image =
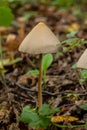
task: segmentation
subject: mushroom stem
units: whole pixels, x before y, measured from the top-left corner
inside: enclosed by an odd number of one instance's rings
[[[38,108],[40,109],[42,106],[42,72],[43,74],[42,69],[42,54],[40,54],[39,61],[39,69],[40,73],[39,71],[38,84]]]

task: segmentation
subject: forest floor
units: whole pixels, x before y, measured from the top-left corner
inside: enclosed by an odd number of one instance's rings
[[[23,7],[18,8],[12,11],[15,13],[15,19],[10,27],[6,28],[4,27],[0,27],[2,38],[3,59],[5,63],[4,65],[5,77],[3,77],[3,72],[1,69],[0,88],[0,130],[31,130],[31,128],[28,128],[26,124],[23,123],[18,121],[18,117],[19,117],[22,110],[25,105],[29,105],[33,107],[37,107],[37,87],[38,77],[25,74],[30,70],[35,69],[39,68],[38,67],[38,55],[29,55],[18,52],[18,46],[19,46],[21,42],[30,30],[39,22],[45,22],[59,39],[61,41],[63,41],[67,39],[67,34],[72,32],[73,31],[78,31],[76,35],[74,36],[76,37],[87,40],[87,19],[85,18],[79,18],[81,17],[75,15],[74,12],[74,7],[69,10],[59,10],[55,7],[47,7],[43,5],[41,5],[38,7],[33,7],[29,4],[28,4]],[[61,122],[62,126],[63,124],[70,125],[83,125],[87,120],[87,111],[84,110],[80,108],[80,105],[87,103],[87,86],[86,82],[81,84],[80,80],[79,69],[73,69],[72,66],[77,62],[79,58],[86,48],[86,45],[77,45],[79,46],[73,48],[68,51],[64,52],[62,50],[62,55],[58,56],[57,54],[54,54],[54,60],[52,64],[49,68],[47,72],[46,83],[46,87],[45,89],[43,84],[43,103],[48,103],[53,108],[60,108],[61,111],[60,111],[59,115],[66,115],[73,116],[78,118],[78,121],[73,122]],[[68,128],[63,128],[53,127],[49,129],[52,130],[68,130]],[[79,127],[75,128],[72,128],[72,130],[85,130],[87,129],[83,127],[77,128]],[[34,62],[33,66],[30,61],[30,60]],[[67,47],[66,43],[62,47]]]

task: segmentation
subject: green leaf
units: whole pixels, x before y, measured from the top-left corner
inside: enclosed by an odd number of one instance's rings
[[[34,75],[38,75],[39,74],[39,70],[35,69],[36,70],[31,70],[26,73],[27,74]]]
[[[51,118],[46,116],[43,116],[39,115],[39,117],[37,121],[33,121],[28,124],[31,126],[33,126],[38,128],[42,128],[46,129],[49,125],[51,121]]]
[[[87,80],[83,79],[78,80],[81,82],[79,83],[83,83]]]
[[[45,116],[40,115],[40,127],[45,129],[50,125],[51,121],[51,117]]]
[[[70,51],[68,50],[72,49],[77,46],[81,43],[81,40],[77,38],[71,38],[69,39],[64,41],[60,44],[66,44],[70,46],[66,47],[63,47],[63,51]]]
[[[72,49],[77,46],[79,45],[80,41],[78,40],[74,42],[68,47],[68,50]]]
[[[67,39],[61,42],[61,44],[66,44],[67,43],[69,45],[79,40],[78,38],[70,38],[68,39]]]
[[[50,118],[43,116],[39,115],[37,111],[35,109],[31,109],[29,106],[25,106],[27,107],[24,107],[21,115],[19,120],[21,121],[29,124],[29,126],[32,126],[38,128],[42,128],[40,127],[45,128],[49,125],[50,121]]]
[[[84,70],[80,71],[80,74],[83,79],[87,79],[87,70]]]
[[[29,123],[36,122],[39,120],[39,117],[35,110],[31,109],[29,106],[25,106],[23,109],[22,113],[20,117],[20,121],[22,121],[29,124]]]
[[[75,69],[77,68],[77,64],[76,63],[72,65],[72,68]]]
[[[87,110],[87,103],[82,105],[79,107],[85,110]]]
[[[43,104],[42,108],[39,110],[39,112],[40,114],[45,116],[46,115],[55,114],[53,113],[59,112],[59,109],[54,109],[50,108],[48,104]]]
[[[28,126],[32,126],[36,128],[37,129],[38,128],[42,128],[47,129],[48,125],[49,126],[51,122],[51,115],[49,115],[59,111],[58,109],[52,109],[48,106],[50,105],[45,104],[44,103],[42,107],[40,110],[29,108],[31,107],[27,106],[24,107],[20,117],[19,120],[28,124],[30,125]]]
[[[74,31],[68,34],[67,35],[68,38],[73,38],[78,32],[79,31]]]
[[[29,123],[31,120],[28,115],[30,113],[29,110],[30,112],[30,107],[29,106],[25,106],[23,109],[23,110],[19,119],[21,121],[27,123]]]
[[[46,71],[51,64],[53,60],[53,58],[52,54],[46,54],[45,56],[44,54],[42,61],[42,65],[43,71]]]
[[[26,20],[27,20],[33,17],[35,17],[39,14],[35,11],[28,11],[30,12],[26,12],[23,14],[23,18]]]
[[[7,6],[8,6],[8,1],[6,0],[0,0],[0,6],[4,6],[2,5]]]
[[[80,82],[82,83],[86,81],[87,79],[87,70],[83,70],[81,71],[80,72],[80,78],[81,76]]]
[[[62,8],[68,8],[76,1],[72,0],[54,0],[51,2],[53,6],[54,5]]]
[[[8,7],[0,7],[0,25],[8,27],[11,23],[14,17],[12,13],[10,8]]]

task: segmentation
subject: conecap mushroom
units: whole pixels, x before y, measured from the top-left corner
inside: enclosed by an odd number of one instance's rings
[[[81,56],[77,63],[77,67],[80,68],[87,69],[87,49],[86,49]]]
[[[42,87],[41,83],[42,79],[42,54],[49,53],[56,53],[57,51],[58,46],[57,46],[59,42],[59,41],[50,29],[42,22],[38,23],[40,24],[37,24],[25,38],[19,47],[19,51],[24,52],[30,54],[39,54],[39,70],[38,85],[38,107],[41,108],[42,106]]]

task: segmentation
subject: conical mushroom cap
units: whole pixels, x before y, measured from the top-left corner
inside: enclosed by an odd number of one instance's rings
[[[87,69],[87,48],[81,56],[77,63],[77,67],[80,68]]]
[[[49,53],[53,53],[57,52],[57,45],[59,42],[59,41],[53,33],[44,23],[41,22],[35,26],[31,31],[25,38],[19,47],[19,51],[24,52],[30,54],[38,54]]]

